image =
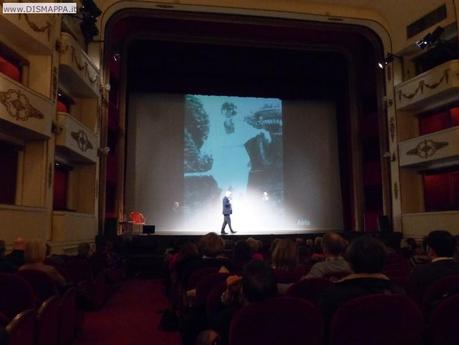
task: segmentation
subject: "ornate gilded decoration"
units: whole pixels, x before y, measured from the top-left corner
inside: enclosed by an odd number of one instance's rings
[[[431,157],[440,149],[445,147],[449,145],[449,143],[447,142],[436,142],[432,140],[428,139],[421,141],[416,147],[408,151],[407,150],[407,155],[415,155],[419,157],[419,158],[426,159]]]
[[[19,14],[19,18],[21,18],[21,16],[24,16],[26,22],[31,29],[35,32],[44,33],[46,30],[48,42],[50,40],[50,36],[52,25],[48,20],[45,25],[41,26],[38,26],[37,24],[30,20],[30,19],[28,14]]]
[[[445,70],[444,70],[443,74],[439,81],[431,84],[426,83],[424,80],[420,80],[417,87],[416,88],[412,93],[408,94],[403,93],[401,89],[398,92],[398,97],[400,101],[404,98],[407,99],[411,99],[415,97],[419,92],[422,94],[424,90],[424,86],[425,87],[432,90],[433,89],[437,88],[439,86],[444,82],[448,83],[449,79],[449,68]]]
[[[0,92],[0,103],[2,103],[6,109],[9,115],[19,121],[26,121],[30,118],[44,119],[44,115],[38,110],[31,105],[27,95],[18,90],[10,89],[5,92]]]
[[[395,138],[395,132],[396,128],[395,123],[395,118],[392,116],[391,115],[389,122],[389,128],[391,140],[393,142]]]
[[[97,73],[93,76],[92,77],[89,71],[89,65],[87,61],[81,62],[78,59],[75,47],[71,46],[72,61],[76,66],[78,70],[84,72],[91,84],[93,84],[97,81],[98,77]],[[68,47],[67,45],[66,50]]]
[[[71,133],[72,138],[76,141],[79,148],[82,152],[85,152],[94,148],[87,135],[86,132],[80,129],[80,130]]]

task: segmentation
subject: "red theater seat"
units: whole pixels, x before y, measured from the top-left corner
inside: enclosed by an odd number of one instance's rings
[[[7,325],[6,330],[8,338],[8,345],[35,345],[35,337],[36,323],[35,312],[33,309],[29,309],[23,311],[14,317],[14,319]]]
[[[27,281],[32,288],[37,299],[37,305],[42,304],[46,300],[58,293],[56,283],[45,273],[40,271],[32,270],[21,270],[16,273],[26,281]]]
[[[196,296],[195,305],[200,306],[205,305],[208,296],[214,287],[221,284],[226,282],[226,278],[230,275],[226,273],[213,273],[204,277],[197,283],[196,288]]]
[[[69,111],[68,106],[64,103],[62,101],[58,101],[56,107],[58,112],[63,112],[68,113]]]
[[[320,295],[323,291],[330,287],[332,283],[326,279],[319,278],[315,279],[304,279],[291,286],[287,291],[285,295],[289,296],[304,299],[314,303],[318,303]]]
[[[77,329],[78,315],[76,301],[76,290],[73,288],[69,288],[64,294],[61,299],[59,310],[59,320],[60,324],[59,329],[60,332],[59,337],[59,345],[67,345],[71,344],[74,338]]]
[[[459,334],[458,330],[459,320],[459,293],[446,299],[440,303],[433,313],[431,319],[430,327],[433,345],[455,345],[459,344]]]
[[[423,322],[421,311],[409,297],[402,295],[389,295],[379,294],[361,297],[351,300],[339,308],[335,314],[331,323],[330,336],[330,345],[336,345],[421,345]]]
[[[37,313],[37,326],[36,345],[59,345],[59,299],[56,295],[43,302],[39,309]]]
[[[13,274],[4,274],[0,273],[0,310],[10,319],[14,318],[18,314],[25,310],[35,308],[35,297],[31,286],[22,278]]]
[[[440,302],[441,302],[451,296],[459,293],[459,275],[452,275],[440,279],[428,288],[424,294],[422,301],[423,309],[427,316]]]
[[[21,82],[21,72],[19,68],[15,65],[0,56],[0,72],[14,80],[18,82]]]
[[[323,322],[320,312],[315,306],[308,301],[285,297],[280,298],[275,298],[267,301],[251,304],[239,310],[234,316],[230,326],[229,341],[229,345],[251,345],[255,344],[272,345],[288,344],[289,345],[317,345],[322,344]]]

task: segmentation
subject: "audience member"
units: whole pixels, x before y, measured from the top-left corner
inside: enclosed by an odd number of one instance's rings
[[[346,256],[350,264],[353,273],[337,282],[329,289],[325,291],[321,299],[321,305],[325,320],[330,321],[335,311],[343,304],[347,301],[365,295],[383,293],[387,294],[394,293],[402,293],[403,291],[392,283],[388,277],[381,273],[383,269],[385,261],[385,250],[384,246],[380,241],[369,236],[363,236],[354,240],[347,249]]]
[[[5,251],[6,249],[4,240],[0,240],[0,273],[15,273],[17,269],[17,267],[6,259],[5,256]]]
[[[87,259],[92,255],[90,253],[91,249],[90,244],[86,242],[83,242],[78,244],[77,252],[77,256],[80,258]]]
[[[198,242],[198,246],[200,254],[199,258],[193,260],[189,260],[177,267],[177,271],[179,278],[182,283],[185,283],[192,272],[201,268],[212,267],[219,268],[223,266],[229,269],[231,265],[228,259],[223,255],[224,249],[224,241],[220,236],[212,232],[200,238]]]
[[[422,296],[426,288],[439,279],[449,275],[459,274],[459,263],[453,260],[453,256],[456,249],[456,240],[448,231],[440,230],[430,232],[426,239],[427,253],[431,259],[430,263],[418,265],[414,268],[409,277],[409,286],[415,289],[418,295]]]
[[[22,266],[25,262],[24,253],[26,242],[22,237],[17,237],[13,245],[13,249],[10,254],[7,255],[6,258],[9,261],[17,267],[18,267]]]
[[[305,273],[304,266],[299,265],[299,255],[297,246],[296,242],[290,239],[279,239],[272,253],[271,258],[272,267],[276,278],[276,281],[280,284],[288,284],[293,283],[299,280],[301,276]]]
[[[334,274],[351,273],[351,269],[349,263],[344,259],[342,255],[344,250],[344,243],[343,239],[339,234],[335,233],[328,233],[323,236],[322,247],[325,258],[325,261],[319,262],[313,265],[310,271],[304,278],[308,279],[313,278],[320,278],[329,276]]]
[[[229,329],[232,318],[236,311],[245,306],[252,303],[258,303],[278,295],[278,292],[273,270],[265,263],[261,261],[252,261],[244,267],[242,278],[237,276],[230,276],[227,280],[227,288],[222,295],[221,300],[222,305],[220,310],[215,317],[213,328],[219,334],[222,344],[226,344],[228,340]]]
[[[232,262],[232,268],[234,273],[240,274],[242,271],[244,266],[252,260],[252,250],[250,246],[247,241],[239,240],[241,241],[237,241],[233,249]]]
[[[263,246],[263,242],[262,242],[251,237],[249,237],[246,241],[249,245],[251,247],[252,253],[252,260],[264,261],[264,258],[260,251],[262,250]]]
[[[25,249],[25,264],[20,267],[19,270],[34,270],[41,271],[47,274],[59,285],[62,286],[66,284],[65,278],[53,267],[44,263],[46,256],[46,246],[44,242],[40,240],[33,240],[28,242],[27,243]]]

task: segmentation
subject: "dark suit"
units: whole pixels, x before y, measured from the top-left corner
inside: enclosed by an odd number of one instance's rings
[[[425,264],[421,264],[415,267],[411,273],[409,277],[409,284],[412,289],[415,289],[419,296],[422,296],[426,289],[438,280],[444,277],[451,275],[459,275],[459,263],[451,259],[445,259]]]
[[[228,197],[225,196],[223,199],[223,210],[224,220],[221,231],[223,232],[225,229],[225,228],[227,224],[232,232],[233,230],[231,224],[231,219],[230,215],[232,214],[232,208],[231,203]]]

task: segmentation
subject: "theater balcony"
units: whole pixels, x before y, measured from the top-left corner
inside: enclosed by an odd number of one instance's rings
[[[399,151],[400,167],[413,167],[419,169],[445,167],[459,164],[459,125],[439,131],[403,141],[399,143]]]
[[[414,237],[421,238],[429,234],[434,229],[456,229],[459,222],[459,211],[442,211],[440,212],[431,212],[407,213],[402,215],[403,231],[405,237]]]
[[[74,117],[68,113],[58,112],[57,115],[57,123],[56,150],[68,158],[75,163],[96,163],[98,158],[97,153],[99,140],[95,133]]]
[[[59,76],[59,81],[62,87],[69,93],[76,97],[87,98],[95,98],[99,97],[99,70],[90,59],[86,52],[81,47],[79,43],[69,34],[65,32],[62,32],[59,42],[60,63]]]
[[[60,252],[72,252],[78,243],[85,241],[91,243],[96,235],[97,223],[97,217],[93,214],[75,212],[59,211],[53,211],[52,232],[53,249],[56,249]]]
[[[0,15],[0,31],[14,40],[14,43],[30,53],[41,55],[51,53],[53,49],[54,38],[57,33],[57,23],[60,17],[52,14],[48,15],[43,14],[39,15],[19,14]]]
[[[54,103],[48,98],[18,82],[0,73],[0,128],[2,128],[11,135],[16,135],[22,138],[34,140],[39,139],[45,139],[51,137],[52,118],[54,115]]]
[[[411,79],[401,83],[396,86],[396,100],[397,110],[421,112],[430,110],[459,100],[459,60],[452,60],[435,67]]]

